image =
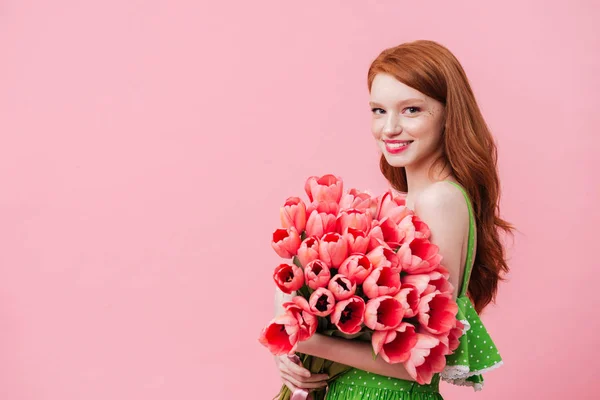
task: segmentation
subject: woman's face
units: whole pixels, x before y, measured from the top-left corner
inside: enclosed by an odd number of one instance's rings
[[[370,94],[370,106],[372,110],[372,133],[387,161],[390,165],[395,167],[418,166],[437,156],[441,149],[440,142],[443,129],[445,108],[443,104],[404,84],[388,74],[381,73],[376,75],[372,83]]]

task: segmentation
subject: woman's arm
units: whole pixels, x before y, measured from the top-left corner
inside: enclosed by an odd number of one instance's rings
[[[298,342],[297,352],[308,354],[330,360],[378,374],[402,379],[413,380],[403,367],[398,364],[390,364],[384,361],[381,357],[377,357],[377,360],[373,360],[371,346],[370,342],[363,342],[332,337],[315,333],[309,340]],[[275,297],[275,315],[281,315],[285,311],[282,306],[283,302],[290,301],[295,295],[295,293],[288,295],[276,288]],[[301,371],[299,368],[295,373],[306,374],[307,370]]]
[[[414,381],[402,364],[389,364],[379,356],[374,361],[372,354],[372,346],[370,342],[333,337],[316,333],[309,340],[298,342],[297,352],[311,355],[347,365],[376,374],[407,380]]]

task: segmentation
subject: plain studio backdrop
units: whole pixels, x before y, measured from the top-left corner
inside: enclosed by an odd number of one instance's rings
[[[271,355],[257,341],[260,329],[273,317],[273,269],[280,260],[270,247],[271,232],[278,226],[278,210],[287,196],[302,196],[306,177],[331,173],[342,176],[347,186],[381,192],[387,187],[378,169],[378,153],[371,136],[366,75],[370,62],[385,48],[416,39],[432,39],[448,47],[463,64],[485,117],[497,141],[502,189],[501,214],[519,229],[508,250],[511,273],[499,293],[497,304],[488,308],[482,317],[506,364],[486,375],[484,392],[441,384],[446,399],[594,399],[600,389],[597,371],[599,340],[598,236],[600,192],[598,150],[600,76],[599,3],[594,1],[326,1],[312,2],[256,1],[2,1],[0,6],[0,398],[8,400],[203,399],[269,399],[278,392],[280,380]]]

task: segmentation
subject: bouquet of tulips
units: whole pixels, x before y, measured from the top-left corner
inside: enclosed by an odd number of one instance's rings
[[[334,175],[307,178],[305,189],[309,199],[308,205],[297,197],[289,197],[279,211],[282,227],[274,231],[271,245],[278,255],[293,262],[278,264],[273,273],[274,282],[282,292],[295,296],[283,305],[285,313],[273,319],[261,332],[259,341],[275,355],[294,354],[298,342],[309,338],[316,332],[372,342],[373,357],[381,356],[387,363],[402,363],[410,375],[420,384],[431,383],[432,375],[443,370],[446,363],[445,356],[452,353],[458,346],[464,327],[456,318],[458,307],[452,297],[453,287],[448,280],[449,275],[436,246],[429,241],[430,233],[427,225],[406,206],[405,198],[388,191],[377,197],[355,189],[344,192],[342,180]],[[311,373],[328,373],[331,381],[351,367],[307,355],[301,355],[300,360]],[[289,399],[291,393],[284,384],[278,399]],[[323,398],[322,390],[315,392],[315,398]]]

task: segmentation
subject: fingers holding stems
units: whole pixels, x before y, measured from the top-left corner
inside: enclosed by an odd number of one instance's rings
[[[316,389],[326,387],[329,376],[326,374],[311,374],[310,371],[302,366],[297,356],[291,357],[287,355],[276,357],[276,362],[280,370],[280,374],[283,382],[292,392],[298,388],[303,389]],[[295,359],[298,363],[298,364],[294,362]]]

